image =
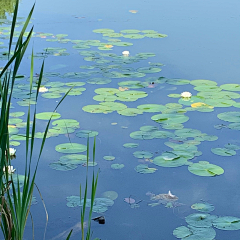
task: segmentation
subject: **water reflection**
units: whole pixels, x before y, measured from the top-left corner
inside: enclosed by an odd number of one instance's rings
[[[1,19],[5,19],[7,18],[7,14],[9,14],[13,12],[14,10],[14,8],[16,0],[0,0],[0,17]]]

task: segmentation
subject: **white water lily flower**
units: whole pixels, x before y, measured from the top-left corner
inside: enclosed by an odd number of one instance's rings
[[[193,95],[189,92],[182,92],[181,95],[181,97],[185,98],[189,98]]]
[[[16,169],[13,168],[13,166],[8,166],[8,170],[7,168],[8,174],[10,174],[14,173]],[[6,172],[6,170],[4,166],[3,168],[3,172]]]
[[[45,87],[40,87],[39,90],[39,92],[47,92],[49,90]]]
[[[13,148],[9,148],[9,152],[10,156],[14,156],[16,152],[16,149]]]
[[[130,52],[128,51],[124,51],[121,53],[125,56],[129,56]]]

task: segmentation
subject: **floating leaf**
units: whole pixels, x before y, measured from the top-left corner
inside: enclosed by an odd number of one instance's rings
[[[225,216],[223,217],[219,217],[213,221],[213,226],[217,228],[217,229],[226,230],[239,230],[240,228],[240,218],[235,217],[231,216]]]
[[[236,152],[233,150],[226,148],[212,148],[211,150],[214,154],[222,156],[231,156],[236,155]]]
[[[65,164],[81,164],[87,162],[87,157],[86,155],[78,154],[67,154],[69,155],[65,155],[61,157],[60,157],[59,161]]]
[[[192,205],[191,208],[198,211],[203,212],[211,212],[215,209],[214,205],[207,203],[196,203]]]
[[[97,131],[85,130],[81,130],[77,132],[76,131],[75,135],[80,138],[83,138],[94,137],[98,135],[98,132]]]
[[[77,165],[75,164],[67,164],[61,163],[59,160],[58,162],[54,162],[49,164],[50,168],[61,171],[67,171],[72,170],[77,168]]]
[[[221,89],[229,91],[240,91],[240,84],[224,84],[220,86]]]
[[[193,213],[195,214],[191,214],[185,218],[186,222],[190,225],[196,227],[206,227],[204,228],[211,227],[212,225],[212,221],[216,219],[218,217],[213,215],[201,213]]]
[[[165,110],[166,108],[165,106],[158,104],[142,104],[144,105],[140,105],[136,107],[144,112],[160,112]]]
[[[83,152],[87,150],[87,146],[82,144],[74,143],[63,143],[65,144],[60,144],[55,147],[55,149],[57,152],[68,153],[78,153]]]
[[[154,168],[149,168],[148,165],[142,164],[138,165],[137,165],[135,169],[136,172],[143,174],[153,173],[158,169]]]
[[[112,164],[111,167],[113,169],[122,169],[124,166],[124,164]]]
[[[45,120],[49,120],[50,118],[53,119],[57,119],[61,117],[62,116],[58,113],[54,112],[43,112],[41,113],[37,113],[36,116],[37,119]]]
[[[118,193],[114,191],[107,191],[103,193],[102,196],[103,198],[107,198],[113,200],[117,199],[118,195]]]
[[[158,166],[165,167],[177,167],[185,165],[187,162],[188,158],[181,156],[178,155],[173,152],[165,152],[160,156],[156,157],[153,159],[153,163]]]
[[[116,158],[113,156],[104,156],[103,158],[108,161],[112,161]]]
[[[225,113],[221,113],[217,115],[218,118],[225,121],[230,122],[236,122],[236,123],[240,122],[240,112],[223,112]]]
[[[186,240],[212,240],[215,238],[216,234],[215,230],[213,228],[207,227],[209,228],[203,227],[195,227],[191,226],[185,227],[186,226],[182,226],[177,228],[173,231],[173,235],[178,238],[180,238]]]
[[[141,158],[139,159],[143,158],[147,158],[147,159],[152,157],[153,155],[153,153],[146,151],[136,151],[132,154],[137,158]]]
[[[175,123],[173,124],[179,123],[183,123],[188,121],[189,119],[190,118],[182,114],[158,114],[153,116],[150,118],[158,123],[170,124]]]
[[[216,165],[212,164],[208,164],[210,163],[206,161],[199,161],[199,163],[194,163],[190,165],[189,164],[188,170],[192,173],[199,176],[213,176],[220,175],[224,173],[224,170],[220,167]]]
[[[230,150],[239,150],[240,148],[240,146],[233,144],[228,143],[228,144],[223,145],[226,146],[224,147]]]
[[[137,116],[139,114],[143,114],[143,111],[139,109],[133,108],[125,108],[125,109],[117,111],[120,115],[129,116]]]
[[[126,148],[135,148],[139,146],[139,144],[135,143],[126,143],[122,145]]]

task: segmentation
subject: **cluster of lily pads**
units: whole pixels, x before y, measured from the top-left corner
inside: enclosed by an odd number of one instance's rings
[[[102,194],[102,197],[98,198],[95,198],[93,205],[93,212],[99,213],[103,213],[107,211],[109,207],[110,207],[114,204],[114,200],[117,199],[118,195],[115,191],[107,191]],[[75,207],[82,207],[84,201],[78,196],[71,196],[67,197],[67,206],[72,208]],[[86,207],[91,207],[91,199],[87,199],[86,203]]]
[[[197,203],[192,205],[191,208],[196,210],[201,213],[195,213],[191,214],[185,218],[187,224],[188,224],[187,228],[186,226],[177,227],[173,232],[173,235],[177,238],[184,240],[191,240],[196,239],[207,240],[211,240],[215,239],[216,233],[215,228],[222,230],[240,230],[240,218],[235,217],[231,216],[227,216],[217,217],[219,216],[208,214],[216,208],[211,204],[201,202],[203,203]]]

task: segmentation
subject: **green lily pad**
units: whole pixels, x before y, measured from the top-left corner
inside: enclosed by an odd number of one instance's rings
[[[80,138],[83,138],[94,137],[98,135],[98,132],[97,131],[85,130],[81,130],[77,132],[76,131],[75,135]]]
[[[83,111],[91,113],[109,113],[113,111],[111,110],[106,106],[102,105],[87,105],[88,106],[84,106],[82,109]]]
[[[194,163],[188,166],[188,170],[192,173],[199,176],[206,176],[210,177],[220,175],[224,173],[224,170],[220,167],[216,165],[210,163],[206,161],[199,161],[199,163]]]
[[[53,126],[60,127],[76,128],[79,128],[79,122],[73,119],[61,119],[59,120],[53,121],[52,124]]]
[[[161,68],[153,67],[140,67],[142,68],[138,68],[137,71],[143,73],[156,73],[161,71],[162,69]]]
[[[160,112],[165,110],[166,108],[165,106],[158,104],[143,104],[136,107],[144,112]]]
[[[214,154],[222,156],[231,156],[236,155],[236,152],[233,150],[226,148],[212,148],[211,150]]]
[[[61,163],[59,160],[58,162],[54,162],[49,164],[49,167],[56,170],[62,171],[66,171],[73,170],[77,168],[77,165],[75,164],[67,164]]]
[[[26,113],[22,112],[13,112],[8,115],[11,117],[20,117],[24,115]]]
[[[136,148],[140,145],[136,143],[126,143],[122,145],[126,148]]]
[[[196,86],[203,86],[208,85],[209,86],[213,86],[217,85],[217,82],[210,80],[193,80],[189,82],[191,83],[189,84]]]
[[[53,119],[57,119],[61,117],[62,116],[58,113],[54,112],[43,112],[41,113],[37,113],[36,116],[37,119],[45,120],[49,120],[50,118]]]
[[[229,91],[240,91],[240,84],[224,84],[220,86],[221,89]]]
[[[103,158],[108,161],[112,161],[116,158],[113,156],[104,156]]]
[[[65,144],[60,144],[55,147],[55,149],[57,152],[68,153],[78,153],[83,152],[87,150],[87,146],[82,144],[74,143],[63,143]]]
[[[212,212],[215,208],[213,204],[205,203],[196,203],[192,205],[191,208],[198,211],[202,212],[206,212],[206,213],[208,212]]]
[[[125,104],[116,102],[100,102],[102,103],[98,103],[101,105],[107,107],[110,112],[113,111],[119,111],[127,108],[127,106]]]
[[[125,38],[136,39],[140,39],[146,37],[144,35],[136,34],[127,34],[122,36]]]
[[[10,141],[9,144],[11,146],[19,146],[20,144],[20,142],[16,141]]]
[[[169,79],[165,82],[172,85],[185,85],[190,83],[190,81],[189,80],[181,79]]]
[[[122,169],[124,166],[124,164],[112,164],[111,167],[113,169]]]
[[[240,146],[233,144],[227,143],[229,144],[225,144],[224,147],[230,150],[239,150],[240,148]]]
[[[87,161],[87,157],[86,155],[78,154],[67,154],[69,155],[65,155],[61,157],[60,157],[59,161],[64,164],[73,164],[77,165],[79,164],[86,163]]]
[[[173,153],[175,152],[165,152],[160,156],[156,157],[153,159],[153,163],[158,166],[165,167],[177,167],[182,166],[186,164],[188,160],[189,159],[182,156],[178,156],[180,155]]]
[[[132,132],[130,135],[131,138],[136,139],[143,140],[154,139],[154,137],[152,133],[150,132],[138,131],[134,131],[136,132]]]
[[[204,213],[193,213],[195,214],[191,214],[185,218],[186,222],[190,225],[194,227],[203,227],[207,228],[212,226],[212,222],[218,217],[216,216]]]
[[[113,200],[117,199],[118,195],[118,193],[114,191],[107,191],[103,193],[102,196],[103,198],[107,198]]]
[[[173,231],[173,235],[178,238],[180,238],[186,240],[212,240],[215,238],[216,234],[215,230],[213,228],[207,227],[195,227],[191,226],[185,227],[186,226],[182,226],[177,228]]]
[[[135,34],[141,32],[139,30],[133,29],[128,29],[127,30],[123,30],[119,31],[122,33],[126,33],[130,34],[131,33]]]
[[[143,111],[139,109],[135,108],[125,108],[125,109],[117,111],[118,113],[119,114],[125,116],[137,116],[139,114],[143,114]]]
[[[179,123],[183,123],[188,121],[189,119],[190,118],[182,114],[158,114],[153,116],[150,118],[158,123],[170,124],[175,123],[173,124]]]
[[[92,84],[107,84],[111,82],[111,79],[103,78],[94,78],[87,80],[87,83]]]
[[[230,122],[236,122],[236,123],[240,122],[240,112],[223,112],[225,113],[221,113],[217,115],[218,118],[225,121]]]
[[[148,165],[142,164],[140,164],[135,167],[135,171],[142,174],[154,173],[157,169],[155,168],[149,168]]]
[[[125,88],[133,89],[144,88],[148,86],[149,84],[146,82],[136,81],[130,80],[132,81],[123,81],[118,83],[119,86]]]
[[[174,132],[176,136],[179,136],[184,138],[195,137],[199,136],[201,133],[201,131],[194,129],[188,128],[184,128],[180,130],[177,130]]]
[[[238,123],[232,123],[228,125],[229,128],[235,130],[240,130],[240,122],[236,122]]]
[[[146,151],[136,151],[132,154],[137,158],[141,158],[139,159],[144,158],[146,158],[147,159],[152,157],[153,155],[153,153]]]
[[[213,221],[213,226],[217,228],[217,229],[224,230],[239,230],[240,228],[240,218],[235,217],[231,216],[226,216],[222,217],[219,217]]]

